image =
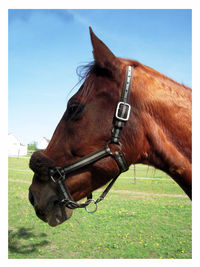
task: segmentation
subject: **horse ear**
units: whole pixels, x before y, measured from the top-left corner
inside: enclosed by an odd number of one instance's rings
[[[91,27],[89,27],[91,40],[93,48],[93,54],[95,62],[98,65],[102,68],[105,68],[109,70],[114,74],[114,73],[118,73],[120,69],[120,62],[119,60],[110,50],[93,32]]]

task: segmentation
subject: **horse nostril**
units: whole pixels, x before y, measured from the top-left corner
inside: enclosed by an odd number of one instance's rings
[[[30,203],[34,206],[35,203],[34,198],[34,197],[31,191],[29,189],[29,199]]]

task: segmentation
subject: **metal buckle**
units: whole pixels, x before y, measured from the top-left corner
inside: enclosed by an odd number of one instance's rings
[[[128,121],[130,115],[131,107],[128,103],[122,102],[118,102],[117,109],[116,107],[116,112],[115,114],[116,118],[122,121]],[[118,113],[120,113],[120,109],[122,109],[121,115]],[[125,107],[125,112],[124,110]],[[122,104],[122,108],[121,106]]]

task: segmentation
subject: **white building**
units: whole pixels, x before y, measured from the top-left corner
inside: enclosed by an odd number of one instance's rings
[[[37,142],[36,147],[36,148],[40,150],[40,149],[44,150],[42,149],[46,149],[47,145],[48,147],[49,141],[47,138],[43,137]]]
[[[25,145],[21,144],[19,140],[11,133],[9,133],[8,136],[8,155],[18,156],[27,155],[27,145]]]

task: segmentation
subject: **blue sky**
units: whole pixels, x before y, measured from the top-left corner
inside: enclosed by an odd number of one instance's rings
[[[192,27],[191,23],[192,17],[191,10],[105,10],[38,10],[9,10],[8,38],[8,130],[14,134],[21,142],[27,144],[44,136],[50,139],[66,107],[72,89],[79,80],[75,70],[78,66],[86,64],[92,60],[92,48],[89,35],[89,26],[91,26],[98,37],[103,40],[116,56],[134,59],[152,67],[179,82],[191,87],[192,83]],[[73,89],[74,94],[79,86]]]

